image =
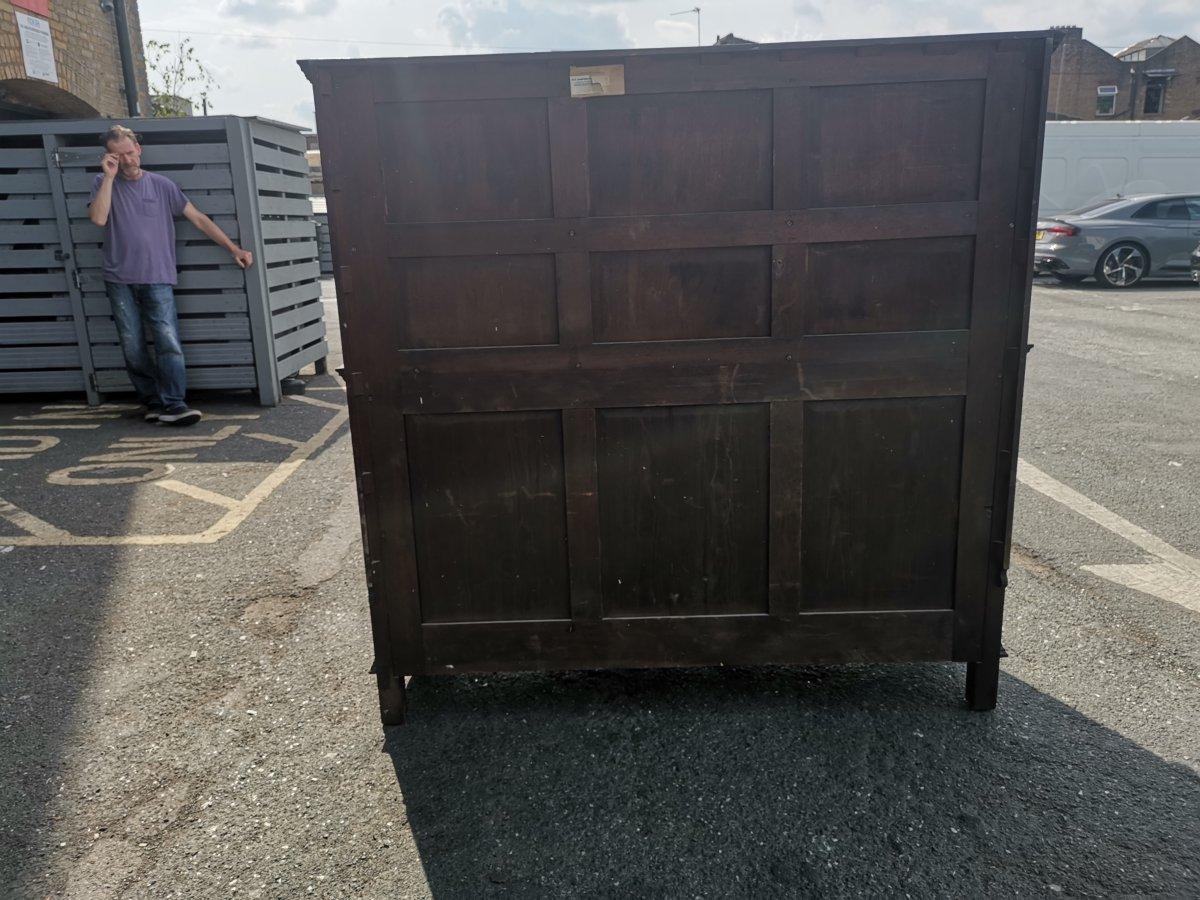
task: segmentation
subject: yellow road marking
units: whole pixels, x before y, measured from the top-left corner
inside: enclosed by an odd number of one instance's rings
[[[0,425],[0,429],[9,430],[90,430],[99,428],[100,424],[53,424],[48,422],[44,424],[28,425]]]
[[[302,446],[302,442],[281,436],[263,433],[245,433],[246,437],[293,447],[294,448]]]
[[[284,461],[280,463],[242,500],[237,500],[217,522],[202,532],[181,534],[75,535],[48,524],[0,498],[0,515],[29,532],[29,536],[9,536],[1,539],[5,544],[20,546],[144,546],[198,544],[212,544],[227,536],[251,515],[255,509],[281,485],[348,420],[348,411],[342,406],[318,403],[336,408],[336,414],[310,438],[300,444]],[[111,468],[100,464],[97,468]]]
[[[343,405],[301,395],[294,395],[291,399],[319,407],[337,410],[342,410],[346,408]]]
[[[74,538],[71,534],[54,526],[16,506],[0,497],[0,516],[19,528],[40,540],[30,541],[37,544],[57,543]],[[25,539],[8,537],[1,540],[8,544],[21,543]]]
[[[237,508],[238,503],[237,499],[193,485],[173,479],[164,479],[153,482],[156,486],[170,490],[198,500],[229,509]]]

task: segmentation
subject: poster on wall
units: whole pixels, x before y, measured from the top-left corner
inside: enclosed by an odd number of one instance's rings
[[[47,20],[14,9],[17,20],[27,77],[58,83],[58,78],[54,57],[52,37],[49,24]]]

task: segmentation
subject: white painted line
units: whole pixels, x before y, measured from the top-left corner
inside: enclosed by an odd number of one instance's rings
[[[200,501],[223,507],[227,509],[235,509],[239,502],[234,498],[193,485],[172,479],[164,479],[152,482],[159,487],[173,491]]]
[[[23,460],[32,458],[33,454],[29,453],[11,454],[0,450],[0,462],[3,462],[17,460]]]
[[[340,386],[310,386],[305,389],[308,391],[344,391],[344,387]]]
[[[1200,561],[1184,553],[1151,533],[1129,521],[1038,469],[1023,459],[1018,459],[1018,478],[1023,483],[1142,549],[1159,561],[1140,565],[1106,565],[1084,566],[1083,569],[1106,579],[1161,598],[1200,612]]]
[[[1152,563],[1148,564],[1084,566],[1084,570],[1127,587],[1171,601],[1200,613],[1200,580],[1166,563]]]
[[[1130,522],[1021,459],[1018,463],[1018,477],[1021,482],[1059,502],[1160,559],[1173,564],[1200,577],[1200,561],[1190,557],[1144,529]]]
[[[222,415],[218,414],[205,414],[204,418],[208,421],[258,420],[262,416],[259,414]]]

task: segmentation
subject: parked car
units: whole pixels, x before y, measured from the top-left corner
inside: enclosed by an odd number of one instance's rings
[[[1099,285],[1106,288],[1129,288],[1146,278],[1189,278],[1191,271],[1189,256],[1200,235],[1200,192],[1194,195],[1153,195],[1105,200],[1052,218],[1040,219],[1036,224],[1035,273],[1050,274],[1065,282],[1077,282],[1093,275]]]

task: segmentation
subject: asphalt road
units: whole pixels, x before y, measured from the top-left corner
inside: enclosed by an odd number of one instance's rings
[[[333,378],[315,379],[308,397],[267,412],[235,398],[207,398],[203,445],[175,452],[142,439],[163,433],[126,418],[76,419],[45,401],[0,406],[0,424],[87,425],[46,431],[59,442],[0,462],[0,496],[13,505],[0,527],[0,890],[17,897],[194,897],[765,896],[1200,895],[1200,592],[1187,567],[1200,555],[1200,290],[1160,286],[1115,294],[1039,285],[1035,290],[1020,486],[999,709],[979,715],[961,709],[962,670],[948,665],[579,673],[417,679],[410,685],[411,723],[384,735],[378,724],[344,402]],[[33,532],[58,545],[13,543]]]

